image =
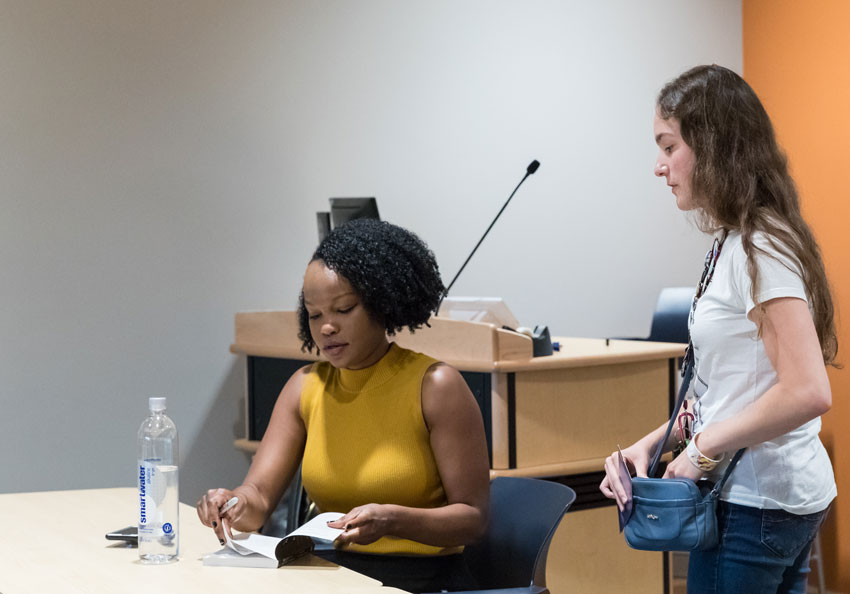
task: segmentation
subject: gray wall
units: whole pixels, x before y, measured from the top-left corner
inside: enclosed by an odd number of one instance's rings
[[[665,81],[696,63],[717,62],[741,71],[741,0],[643,1],[343,1],[0,0],[0,449],[3,453],[0,492],[132,485],[135,435],[150,395],[166,395],[182,439],[181,500],[193,502],[206,486],[236,485],[249,463],[231,444],[242,432],[243,371],[229,351],[235,311],[293,308],[304,266],[316,241],[314,211],[326,209],[328,196],[377,196],[383,218],[413,229],[432,245],[448,281],[534,158],[543,166],[522,188],[452,294],[502,296],[523,325],[546,323],[558,336],[646,335],[657,291],[663,286],[695,283],[708,240],[693,229],[662,181],[652,178],[655,150],[651,130],[654,96]]]

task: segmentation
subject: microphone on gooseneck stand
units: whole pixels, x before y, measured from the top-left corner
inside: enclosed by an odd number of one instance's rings
[[[474,254],[505,209],[519,188],[528,177],[536,172],[540,165],[539,161],[533,160],[528,166],[525,175],[510,195],[507,200],[488,227],[471,252],[442,295],[435,311],[435,316],[437,315],[443,301]]]

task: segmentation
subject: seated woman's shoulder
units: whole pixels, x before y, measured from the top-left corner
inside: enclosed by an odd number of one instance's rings
[[[429,412],[450,413],[458,413],[466,409],[478,410],[477,405],[467,383],[459,371],[450,365],[439,362],[430,367],[423,378],[422,391],[423,409],[427,416]]]
[[[426,386],[438,389],[447,389],[458,385],[458,382],[464,386],[467,385],[460,372],[449,364],[438,361],[429,367],[425,375],[423,382],[423,390]]]

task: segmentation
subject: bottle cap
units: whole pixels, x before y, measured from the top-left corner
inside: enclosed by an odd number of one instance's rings
[[[149,410],[153,412],[162,411],[166,410],[166,397],[149,397]]]

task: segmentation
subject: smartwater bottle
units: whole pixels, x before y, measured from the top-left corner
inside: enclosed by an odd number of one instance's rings
[[[141,562],[147,564],[161,564],[176,561],[178,556],[179,540],[178,495],[178,436],[176,426],[166,414],[166,398],[151,397],[149,401],[149,415],[141,425],[138,434],[138,459],[137,470],[139,498],[138,546]]]

